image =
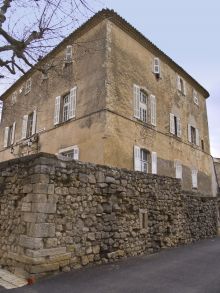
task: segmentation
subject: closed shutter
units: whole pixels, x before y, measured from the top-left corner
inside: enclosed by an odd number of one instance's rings
[[[192,169],[192,186],[193,188],[197,188],[198,186],[198,181],[197,177],[198,171],[194,169],[193,171]]]
[[[176,178],[178,179],[182,179],[182,164],[178,161],[176,161]]]
[[[5,127],[4,136],[4,147],[7,147],[8,145],[8,141],[9,131],[9,127]]]
[[[187,94],[187,91],[186,84],[185,80],[183,80],[183,93],[186,97]]]
[[[73,118],[74,116],[75,118],[76,108],[76,93],[77,87],[75,87],[71,89],[70,92],[70,97],[69,112],[69,119]]]
[[[192,142],[191,131],[191,126],[192,125],[188,124],[188,141],[191,142]]]
[[[177,136],[180,137],[181,137],[182,132],[181,129],[181,123],[180,118],[177,118]]]
[[[32,130],[32,134],[33,136],[36,132],[36,128],[37,114],[36,110],[34,110],[33,115],[33,119]]]
[[[150,95],[150,100],[151,108],[150,106],[151,112],[151,124],[155,126],[156,126],[156,97],[154,95]]]
[[[151,154],[152,160],[152,174],[157,174],[157,153],[156,152],[152,152]]]
[[[21,136],[22,139],[26,138],[27,134],[27,127],[28,119],[28,115],[24,115],[23,117],[22,126],[22,138]]]
[[[14,144],[15,138],[15,134],[16,122],[14,122],[12,126],[12,133],[11,140],[11,144]]]
[[[200,140],[199,131],[200,130],[196,129],[196,145],[199,146],[200,146]]]
[[[175,125],[174,118],[174,114],[170,113],[170,133],[175,134]]]
[[[136,85],[133,86],[134,103],[134,117],[139,118],[140,118],[140,87]]]
[[[177,88],[180,92],[181,90],[181,81],[180,78],[181,80],[180,76],[177,76]]]
[[[65,62],[70,63],[68,62],[72,62],[72,45],[68,45],[66,48],[65,57]]]
[[[55,99],[55,104],[54,119],[54,125],[55,125],[59,124],[60,120],[60,106],[61,96],[57,96]]]
[[[75,146],[73,150],[74,154],[73,152],[73,156],[74,160],[79,160],[79,150],[78,146]]]
[[[160,62],[159,58],[154,58],[154,73],[156,74],[160,74]]]
[[[136,146],[134,146],[134,170],[137,171],[141,171],[141,151],[140,147]]]

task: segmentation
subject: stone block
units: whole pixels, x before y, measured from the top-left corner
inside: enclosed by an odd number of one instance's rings
[[[42,249],[37,251],[33,250],[26,250],[26,254],[30,257],[42,257],[55,256],[59,255],[66,254],[66,247],[57,247],[59,248]]]
[[[33,203],[32,206],[32,212],[41,213],[43,213],[52,214],[56,212],[56,203]]]
[[[47,195],[45,194],[32,194],[32,202],[35,203],[46,203],[47,201]]]
[[[23,204],[22,202],[21,211],[26,212],[30,212],[32,209],[32,205],[33,204],[29,203],[24,202]]]
[[[31,193],[33,188],[32,184],[27,184],[23,186],[23,193]]]
[[[49,264],[44,264],[32,266],[31,267],[29,271],[29,273],[35,274],[39,273],[43,273],[46,272],[59,270],[59,263],[53,263]]]
[[[82,183],[87,183],[88,181],[88,175],[87,174],[79,173],[79,181],[84,182]]]
[[[45,244],[46,248],[50,248],[57,247],[58,242],[57,238],[47,238],[45,242]]]
[[[21,247],[32,249],[42,249],[44,245],[42,239],[43,238],[39,238],[29,237],[25,235],[20,235],[20,239],[19,244]]]
[[[23,222],[24,221],[30,223],[41,223],[46,221],[47,214],[41,213],[37,213],[27,212],[22,215]]]
[[[96,173],[96,179],[98,183],[104,183],[105,181],[105,176],[103,172],[99,171],[97,172]]]
[[[47,199],[48,203],[57,203],[58,201],[58,197],[59,199],[58,195],[52,194],[50,194],[47,196],[48,200]]]
[[[33,174],[31,177],[31,181],[32,185],[34,183],[49,183],[49,175],[47,174]]]
[[[35,183],[37,184],[33,184],[33,193],[47,194],[48,192],[48,188],[49,184],[43,183]]]
[[[55,235],[55,224],[51,223],[31,223],[28,228],[27,235],[33,237],[54,237]]]
[[[54,184],[48,184],[48,194],[51,194],[49,195],[54,194]]]
[[[94,175],[93,174],[89,174],[88,179],[89,183],[94,184],[96,183],[96,179]]]

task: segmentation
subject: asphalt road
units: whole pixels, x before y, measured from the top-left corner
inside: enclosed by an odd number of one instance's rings
[[[97,266],[62,274],[39,281],[34,285],[10,290],[10,292],[21,293],[102,293],[166,293],[220,293],[220,237],[210,240],[205,240],[192,245],[164,250],[157,254],[146,256],[134,257],[112,264]],[[0,292],[9,292],[4,289],[0,289]]]

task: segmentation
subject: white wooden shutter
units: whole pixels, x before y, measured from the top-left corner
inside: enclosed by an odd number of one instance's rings
[[[199,131],[200,130],[196,129],[196,145],[199,146],[200,146],[200,140]]]
[[[73,155],[74,160],[79,160],[79,147],[77,146],[75,146],[73,150],[74,154]]]
[[[134,170],[137,171],[141,171],[141,151],[140,147],[136,146],[134,146]]]
[[[23,117],[22,126],[22,138],[21,136],[22,139],[26,138],[27,134],[27,127],[28,119],[28,115],[24,115]]]
[[[76,93],[77,87],[75,87],[71,89],[70,92],[70,96],[69,111],[69,119],[75,117],[76,107]]]
[[[11,140],[11,144],[14,144],[15,138],[15,134],[16,122],[14,122],[12,126],[12,133]]]
[[[157,153],[156,152],[152,152],[151,154],[152,160],[152,174],[157,174]]]
[[[176,167],[175,165],[176,169],[176,178],[178,179],[182,179],[182,164],[178,161],[176,161]]]
[[[5,127],[4,136],[4,147],[7,147],[8,145],[8,141],[9,131],[9,127]]]
[[[188,124],[188,141],[191,142],[192,142],[191,131],[191,126],[192,125]]]
[[[156,126],[156,97],[154,95],[150,95],[150,102],[151,108],[150,106],[151,112],[151,124],[155,126]]]
[[[182,134],[181,127],[181,122],[179,116],[177,119],[177,136],[180,137],[181,137],[181,132]]]
[[[154,68],[153,69],[155,74],[160,74],[160,62],[159,58],[156,58],[155,56],[154,61]]]
[[[36,127],[37,113],[35,109],[33,113],[33,118],[32,131],[32,135],[36,133]]]
[[[65,62],[68,62],[66,63],[71,62],[72,62],[72,53],[73,49],[72,51],[72,45],[68,45],[66,48],[65,55]]]
[[[183,93],[186,97],[187,92],[186,83],[184,79],[183,81]]]
[[[134,117],[139,118],[140,118],[140,87],[136,85],[134,85],[133,88],[134,104]]]
[[[181,79],[179,75],[177,77],[177,88],[180,92],[181,90],[181,83],[180,79]]]
[[[192,186],[193,188],[197,188],[198,186],[198,182],[197,175],[198,171],[194,169],[193,171],[192,169]]]
[[[57,96],[55,99],[55,104],[54,119],[54,125],[55,125],[59,124],[60,120],[60,106],[61,96]]]
[[[175,127],[174,118],[174,114],[170,113],[170,133],[175,134]]]

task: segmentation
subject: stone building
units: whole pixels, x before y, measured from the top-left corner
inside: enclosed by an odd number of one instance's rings
[[[110,10],[102,10],[90,19],[61,43],[32,69],[23,76],[1,96],[4,105],[1,125],[0,146],[0,161],[40,152],[59,154],[83,161],[137,170],[154,174],[165,175],[182,179],[183,188],[187,190],[197,190],[206,194],[214,193],[213,182],[213,165],[210,151],[206,103],[209,93],[182,68],[116,13]]]

